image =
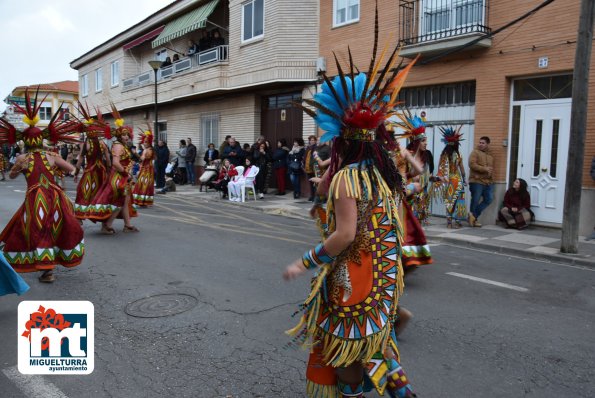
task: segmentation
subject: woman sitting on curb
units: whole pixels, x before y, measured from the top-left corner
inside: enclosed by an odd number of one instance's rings
[[[527,182],[522,179],[516,179],[514,182],[512,187],[505,193],[504,202],[504,206],[500,211],[498,217],[500,221],[506,222],[508,228],[513,228],[522,229],[526,228],[531,221],[534,220],[534,215],[530,208],[530,195],[527,189]]]

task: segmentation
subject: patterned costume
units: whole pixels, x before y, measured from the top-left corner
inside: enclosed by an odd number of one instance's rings
[[[287,333],[312,347],[306,371],[308,397],[361,397],[365,388],[375,387],[381,395],[386,391],[393,397],[411,397],[413,393],[406,377],[396,359],[385,356],[388,346],[398,355],[393,325],[400,296],[403,290],[403,272],[400,260],[402,241],[402,235],[395,198],[402,184],[386,150],[391,139],[384,128],[384,120],[395,113],[396,96],[413,62],[404,69],[398,68],[389,77],[384,74],[394,66],[397,54],[394,50],[382,72],[378,73],[382,57],[377,65],[373,59],[368,73],[353,74],[354,66],[350,65],[351,75],[345,75],[337,61],[339,75],[332,82],[323,74],[325,80],[321,92],[305,102],[318,110],[315,114],[310,108],[303,108],[325,132],[320,141],[324,142],[333,139],[330,185],[327,206],[328,230],[322,235],[332,240],[337,224],[335,200],[349,198],[354,199],[357,213],[356,239],[341,253],[334,257],[327,253],[324,242],[304,254],[302,262],[307,269],[316,268],[317,272],[312,281],[310,294],[302,306],[303,315],[297,326]],[[365,383],[345,384],[337,375],[336,368],[361,365]],[[394,177],[390,189],[384,175]],[[345,187],[346,197],[340,195],[340,187]],[[386,169],[382,174],[377,165]],[[378,13],[376,13],[376,29],[378,24]],[[360,159],[351,162],[351,156]]]
[[[434,187],[435,191],[440,192],[440,196],[444,202],[446,207],[447,221],[447,226],[452,227],[452,221],[455,220],[455,226],[460,226],[460,222],[467,219],[467,211],[465,201],[465,175],[460,172],[463,168],[463,161],[458,149],[461,140],[460,127],[456,131],[449,127],[440,129],[443,136],[442,141],[447,145],[440,156],[439,167],[437,176],[446,179],[446,182],[435,182]]]
[[[87,138],[83,144],[83,149],[80,156],[84,156],[85,162],[85,169],[77,187],[77,193],[74,206],[75,214],[78,219],[84,219],[88,217],[89,206],[98,193],[107,177],[107,168],[104,162],[104,155],[107,151],[107,147],[104,142],[100,141],[99,137],[101,133],[105,134],[110,139],[109,126],[104,122],[98,108],[97,111],[98,121],[96,121],[90,117],[88,110],[79,103],[79,112],[84,116],[85,120],[81,125],[81,131],[87,133]],[[78,165],[75,173],[78,174]]]
[[[24,115],[24,122],[30,126],[20,133],[4,119],[0,119],[0,143],[5,140],[12,144],[19,139],[23,140],[28,151],[23,171],[27,182],[27,190],[24,203],[15,214],[0,235],[0,248],[7,260],[17,272],[53,271],[57,263],[66,267],[73,267],[81,263],[84,253],[83,231],[74,215],[72,204],[62,189],[56,184],[54,168],[50,163],[49,156],[42,146],[44,138],[54,142],[76,142],[77,137],[69,134],[76,129],[76,122],[57,122],[58,112],[52,117],[47,128],[42,130],[34,126],[40,118],[36,116],[43,101],[37,103],[37,93],[32,104],[27,90],[26,95],[26,109],[18,108]],[[20,167],[18,162],[14,167]]]
[[[141,145],[146,143],[150,146],[143,150],[143,160],[141,165],[136,183],[133,190],[133,200],[135,206],[150,206],[153,204],[154,196],[154,165],[153,167],[154,152],[152,148],[153,135],[150,129],[141,134]]]

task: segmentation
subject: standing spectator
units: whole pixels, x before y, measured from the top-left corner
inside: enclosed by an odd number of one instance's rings
[[[313,135],[308,137],[308,146],[306,149],[305,153],[304,168],[309,182],[310,188],[310,194],[309,201],[314,201],[316,190],[315,184],[309,180],[315,176],[314,164],[316,161],[313,155],[317,148],[317,137]]]
[[[69,152],[67,143],[60,146],[60,155],[64,161],[67,161]]]
[[[273,167],[275,174],[277,186],[277,191],[276,195],[285,195],[285,182],[287,170],[287,160],[289,151],[286,140],[283,138],[277,141],[277,147],[273,153],[272,157],[273,161]]]
[[[205,153],[204,157],[204,161],[207,166],[212,164],[215,160],[219,159],[219,151],[216,150],[214,145],[215,144],[212,143],[208,144],[208,148]]]
[[[192,142],[191,138],[187,138],[188,146],[187,144],[186,161],[186,167],[188,175],[188,181],[192,184],[190,185],[195,185],[195,162],[197,154],[197,148]]]
[[[170,57],[168,55],[163,63],[162,62],[161,68],[164,68],[169,66],[172,65],[172,62]]]
[[[268,188],[270,187],[271,177],[272,179],[273,170],[272,147],[270,141],[266,140],[265,139],[266,150],[271,156],[268,161],[267,166],[267,172],[265,178],[265,182],[263,194],[267,194]]]
[[[493,199],[493,157],[489,149],[490,137],[484,136],[479,140],[477,149],[473,150],[470,156],[469,161],[470,173],[469,184],[471,195],[471,204],[469,216],[469,224],[473,227],[481,227],[481,224],[477,221],[483,211],[489,206]]]
[[[301,177],[303,173],[303,166],[305,150],[304,147],[304,143],[303,138],[299,137],[293,140],[293,146],[288,156],[288,168],[291,182],[292,182],[294,193],[294,199],[298,199],[301,195]]]
[[[227,135],[222,143],[219,148],[219,154],[223,155],[223,154],[225,150],[229,145],[230,140],[232,137],[231,135]]]
[[[172,62],[175,63],[179,61],[180,60],[179,57],[179,53],[178,55],[177,53],[173,55]]]
[[[595,182],[595,156],[593,156],[591,166],[590,173],[591,177]],[[586,240],[595,240],[595,226],[594,229],[592,233]]]
[[[243,155],[243,151],[240,146],[232,136],[229,140],[229,145],[224,149],[223,154],[223,158],[229,158],[231,164],[237,167],[242,164]]]
[[[156,153],[156,160],[155,164],[156,172],[156,180],[157,188],[160,189],[164,188],[165,184],[165,171],[167,166],[169,162],[170,153],[169,149],[166,144],[163,140],[159,140]]]
[[[211,47],[215,47],[223,45],[225,45],[225,41],[223,37],[221,37],[219,30],[216,29],[212,32]]]
[[[267,165],[270,164],[272,158],[270,153],[267,149],[266,145],[263,139],[259,146],[258,150],[253,153],[253,159],[254,165],[258,167],[259,171],[257,175],[255,180],[256,184],[255,186],[258,193],[260,199],[264,199],[264,191],[267,172]]]
[[[204,51],[210,48],[210,40],[206,31],[206,29],[204,29],[200,31],[201,36],[199,40],[199,47],[200,51]]]
[[[187,42],[188,48],[187,54],[185,55],[189,56],[193,55],[199,52],[199,49],[197,44],[191,39],[190,38]]]
[[[187,146],[186,141],[182,139],[179,143],[179,149],[180,150],[176,151],[178,163],[178,170],[180,171],[181,177],[180,185],[185,185],[187,182],[186,164]]]

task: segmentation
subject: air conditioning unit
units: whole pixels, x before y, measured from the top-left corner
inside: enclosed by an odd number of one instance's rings
[[[324,57],[318,57],[316,63],[316,69],[317,73],[324,72],[326,72],[326,58]]]

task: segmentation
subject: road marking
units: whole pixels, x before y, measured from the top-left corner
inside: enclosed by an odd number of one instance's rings
[[[57,398],[69,398],[51,382],[45,380],[42,376],[36,375],[24,375],[19,372],[17,366],[15,366],[1,370],[11,381],[15,383],[20,390],[27,396],[32,397]]]
[[[448,272],[445,274],[457,277],[471,280],[475,281],[505,288],[521,292],[525,292],[529,291],[529,289],[522,287],[509,284],[500,282],[494,281],[487,279],[476,277],[470,275],[462,274],[454,272]]]

